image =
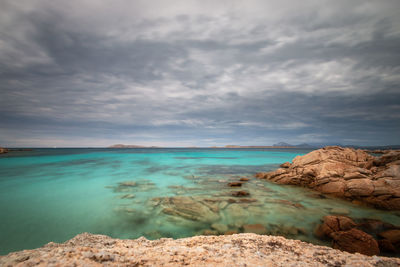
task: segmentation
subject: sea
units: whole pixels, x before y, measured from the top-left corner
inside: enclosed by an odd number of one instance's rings
[[[342,213],[356,219],[377,219],[394,224],[399,224],[399,213],[378,210],[322,195],[309,189],[293,186],[274,184],[254,177],[255,173],[275,170],[281,164],[312,151],[308,149],[274,149],[242,148],[235,149],[205,148],[140,148],[122,149],[100,148],[36,148],[30,151],[15,151],[0,155],[0,256],[15,251],[40,247],[49,242],[64,242],[78,234],[85,232],[107,235],[116,238],[131,239],[143,236],[149,239],[168,238],[181,238],[213,232],[213,225],[221,225],[229,231],[241,233],[245,224],[261,224],[272,234],[298,239],[316,244],[329,245],[328,241],[321,241],[314,236],[313,231],[323,216],[335,213]],[[201,218],[189,218],[166,210],[162,203],[182,198],[214,204],[212,220]],[[241,202],[231,194],[240,190],[248,192],[247,201]],[[249,178],[240,188],[231,188],[227,183],[237,181],[241,178]]]

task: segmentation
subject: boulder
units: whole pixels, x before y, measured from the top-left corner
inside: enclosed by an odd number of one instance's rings
[[[334,233],[340,231],[346,231],[356,227],[356,223],[350,218],[345,216],[334,216],[331,215],[323,217],[323,222],[320,226],[319,224],[314,231],[314,233],[318,238],[323,239],[331,237],[332,233]]]
[[[376,157],[362,150],[349,148],[343,148],[335,146],[315,150],[305,155],[295,157],[292,163],[283,163],[280,168],[274,171],[266,173],[257,173],[256,177],[260,179],[265,179],[280,184],[298,185],[311,188],[325,194],[329,194],[338,197],[344,198],[348,200],[371,205],[377,208],[392,210],[400,210],[400,151],[387,151],[381,157]]]
[[[249,178],[243,177],[238,180],[244,182],[249,181]]]
[[[348,193],[352,196],[370,196],[374,190],[374,187],[372,181],[369,179],[353,179],[355,180],[348,181],[346,184],[347,189]]]
[[[355,228],[345,231],[341,231],[332,233],[331,236],[334,239],[332,244],[333,248],[352,253],[356,253],[357,252],[362,254],[371,256],[374,255],[378,255],[380,252],[379,248],[378,243],[372,236],[366,233]]]

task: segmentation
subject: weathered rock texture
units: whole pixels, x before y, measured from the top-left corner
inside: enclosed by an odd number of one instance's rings
[[[39,249],[16,252],[0,257],[0,266],[126,266],[182,266],[186,265],[195,266],[383,266],[392,267],[400,265],[400,259],[380,257],[375,256],[371,257],[359,254],[352,254],[325,247],[313,245],[295,240],[289,240],[282,237],[264,236],[253,234],[242,234],[226,236],[199,236],[177,240],[169,239],[162,239],[151,241],[144,238],[133,240],[120,240],[101,235],[94,235],[85,233],[79,235],[63,244],[50,243]]]
[[[315,236],[321,239],[332,239],[332,247],[345,251],[354,253],[355,252],[367,255],[379,255],[381,252],[386,253],[391,255],[400,253],[400,227],[374,219],[362,219],[360,223],[357,223],[347,216],[335,216],[331,215],[323,217],[323,223],[317,226],[314,231]]]
[[[394,210],[400,210],[400,151],[387,151],[379,157],[375,157],[364,151],[334,146],[316,150],[305,155],[294,158],[293,163],[288,163],[282,164],[280,168],[273,172],[256,174],[257,178],[266,179],[281,184],[299,185],[311,188],[324,193],[352,200],[360,201],[381,209]]]

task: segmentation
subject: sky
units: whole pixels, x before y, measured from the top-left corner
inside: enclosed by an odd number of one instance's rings
[[[319,0],[241,1],[203,1],[71,0],[65,1],[43,0],[0,0],[0,146],[19,147],[51,147],[108,146],[116,143],[162,146],[267,145],[279,142],[321,144],[387,145],[400,144],[400,1]]]

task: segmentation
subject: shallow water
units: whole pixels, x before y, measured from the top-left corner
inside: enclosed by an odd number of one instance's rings
[[[374,218],[398,225],[400,218],[398,214],[354,205],[348,202],[336,199],[326,198],[321,199],[319,195],[311,190],[290,186],[282,186],[252,178],[256,172],[273,170],[286,161],[291,161],[295,156],[306,154],[310,150],[298,149],[36,149],[32,151],[21,151],[0,155],[0,255],[13,251],[38,247],[50,242],[63,242],[82,232],[88,232],[109,235],[116,238],[134,238],[145,236],[150,239],[165,237],[179,238],[200,234],[214,223],[224,224],[231,230],[242,231],[241,225],[248,223],[259,223],[264,225],[270,233],[283,235],[289,238],[295,238],[319,244],[324,244],[313,237],[312,231],[323,216],[332,213],[332,209],[346,209],[352,218]],[[201,218],[197,221],[167,214],[158,198],[190,196],[191,201],[204,201],[217,205],[213,219]],[[249,197],[258,201],[248,203],[229,203],[238,200],[230,194],[239,190],[245,190],[251,193]],[[236,181],[241,177],[251,178],[240,189],[227,187],[227,182]]]

